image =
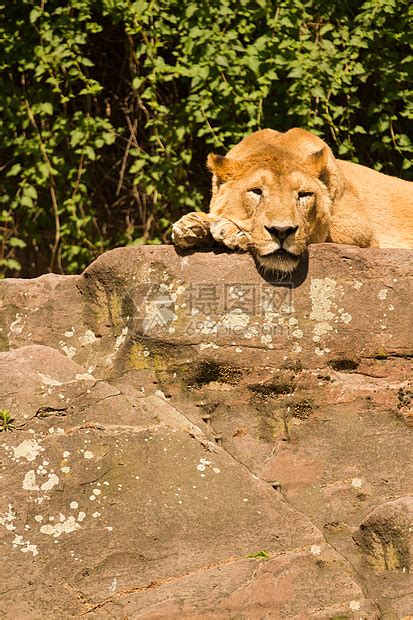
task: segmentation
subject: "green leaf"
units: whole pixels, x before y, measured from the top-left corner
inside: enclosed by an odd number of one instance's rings
[[[30,197],[35,200],[38,198],[38,194],[36,188],[33,186],[28,186],[24,187],[24,194],[29,196]]]
[[[74,129],[70,134],[70,144],[73,148],[74,147],[83,142],[86,137],[87,137],[84,131],[80,129]]]
[[[147,8],[148,8],[148,4],[147,0],[136,0],[138,1],[132,3],[132,9],[137,13],[141,15],[142,15]]]
[[[199,9],[199,7],[197,4],[193,3],[189,5],[188,5],[185,11],[185,15],[187,18],[191,18]]]
[[[145,245],[145,238],[143,237],[139,237],[127,243],[128,246],[138,246]]]
[[[39,105],[40,109],[43,113],[44,113],[48,115],[53,115],[53,107],[51,103],[49,102],[45,102]]]
[[[96,159],[96,155],[95,151],[90,145],[86,145],[83,151],[86,157],[93,161]]]
[[[138,159],[134,161],[129,170],[130,174],[135,174],[141,171],[145,166],[147,162],[145,160],[141,159]]]
[[[221,54],[218,54],[216,58],[216,64],[219,66],[226,67],[230,66],[229,65],[227,58]]]
[[[22,206],[29,207],[29,208],[33,207],[33,202],[32,198],[28,195],[22,195],[21,200],[20,198],[20,203]]]
[[[363,134],[367,134],[366,130],[361,126],[360,125],[356,125],[355,127],[354,125],[353,132],[356,133]]]
[[[288,78],[300,78],[302,77],[304,72],[303,67],[299,66],[300,67],[296,67],[290,71],[287,75]]]
[[[132,81],[132,87],[136,90],[138,90],[143,83],[144,83],[145,79],[144,77],[134,77]]]
[[[4,266],[6,269],[20,271],[21,269],[21,265],[17,260],[8,258],[9,259],[0,259],[0,266]]]
[[[43,10],[39,7],[34,7],[30,12],[29,17],[30,23],[33,24],[36,22],[43,13]]]
[[[15,163],[6,174],[7,177],[17,176],[20,172],[22,169],[21,165],[19,163]]]
[[[11,237],[8,241],[8,244],[12,247],[25,248],[27,244],[21,239],[15,237]]]
[[[323,98],[325,94],[323,89],[319,86],[316,86],[311,88],[311,93],[313,97],[319,98]]]

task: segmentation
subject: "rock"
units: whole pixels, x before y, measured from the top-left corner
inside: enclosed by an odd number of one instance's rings
[[[360,531],[360,540],[367,552],[370,560],[377,571],[381,572],[385,571],[406,573],[410,571],[410,566],[413,549],[413,540],[411,524],[413,520],[413,497],[402,497],[386,503],[373,510],[362,522],[359,527]]]
[[[328,244],[310,247],[309,261],[291,282],[272,283],[262,279],[248,255],[206,252],[180,256],[171,246],[121,249],[104,254],[80,276],[45,276],[32,280],[6,280],[0,283],[0,405],[15,420],[1,436],[2,484],[0,515],[3,561],[9,595],[0,612],[3,618],[114,617],[187,618],[406,618],[413,608],[410,568],[411,549],[411,387],[413,336],[409,307],[412,296],[412,253],[401,250],[368,250]]]
[[[406,250],[363,250],[349,246],[322,244],[311,247],[307,277],[302,282],[303,274],[290,282],[270,283],[260,277],[250,256],[230,253],[200,252],[191,256],[180,256],[172,246],[152,246],[114,250],[103,255],[88,268],[82,276],[45,276],[32,280],[9,280],[2,283],[2,341],[4,350],[31,343],[53,346],[93,372],[97,366],[99,375],[105,376],[114,364],[121,373],[126,369],[147,367],[148,357],[159,367],[170,362],[171,353],[179,360],[212,357],[217,347],[226,348],[226,357],[241,365],[251,363],[251,356],[261,364],[304,363],[307,367],[322,368],[330,365],[337,370],[354,370],[361,361],[409,357],[413,335],[409,309],[412,292],[412,254]],[[153,349],[159,341],[163,347],[149,356],[143,346],[147,341]]]

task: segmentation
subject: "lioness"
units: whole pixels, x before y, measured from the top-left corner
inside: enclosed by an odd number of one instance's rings
[[[362,247],[413,248],[413,183],[385,175],[360,165],[335,159],[331,150],[320,138],[303,129],[295,128],[283,133],[270,129],[260,130],[246,137],[225,156],[209,154],[208,165],[213,174],[210,213],[193,212],[185,215],[173,225],[173,243],[184,249],[206,246],[215,240],[232,249],[250,250],[259,267],[278,272],[291,272],[296,268],[309,243],[327,242],[356,245]]]

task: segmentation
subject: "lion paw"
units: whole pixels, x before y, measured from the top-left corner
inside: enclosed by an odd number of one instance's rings
[[[229,220],[222,218],[217,218],[211,222],[210,229],[213,238],[218,242],[233,250],[241,249],[242,250],[247,250],[250,244],[251,240],[250,236]]]
[[[213,241],[210,231],[210,220],[207,214],[199,212],[193,212],[185,215],[172,225],[172,240],[175,245],[183,249],[187,249],[211,245]]]

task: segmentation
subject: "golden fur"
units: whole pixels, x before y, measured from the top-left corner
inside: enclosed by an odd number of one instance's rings
[[[283,272],[293,271],[309,244],[326,241],[363,247],[380,247],[413,248],[413,183],[385,175],[360,165],[335,159],[329,147],[319,138],[304,130],[296,128],[284,133],[266,129],[251,134],[234,147],[225,157],[212,154],[208,156],[208,166],[213,174],[210,214],[192,213],[183,216],[173,227],[174,244],[184,248],[200,246],[214,239],[232,249],[249,250],[263,268]]]

